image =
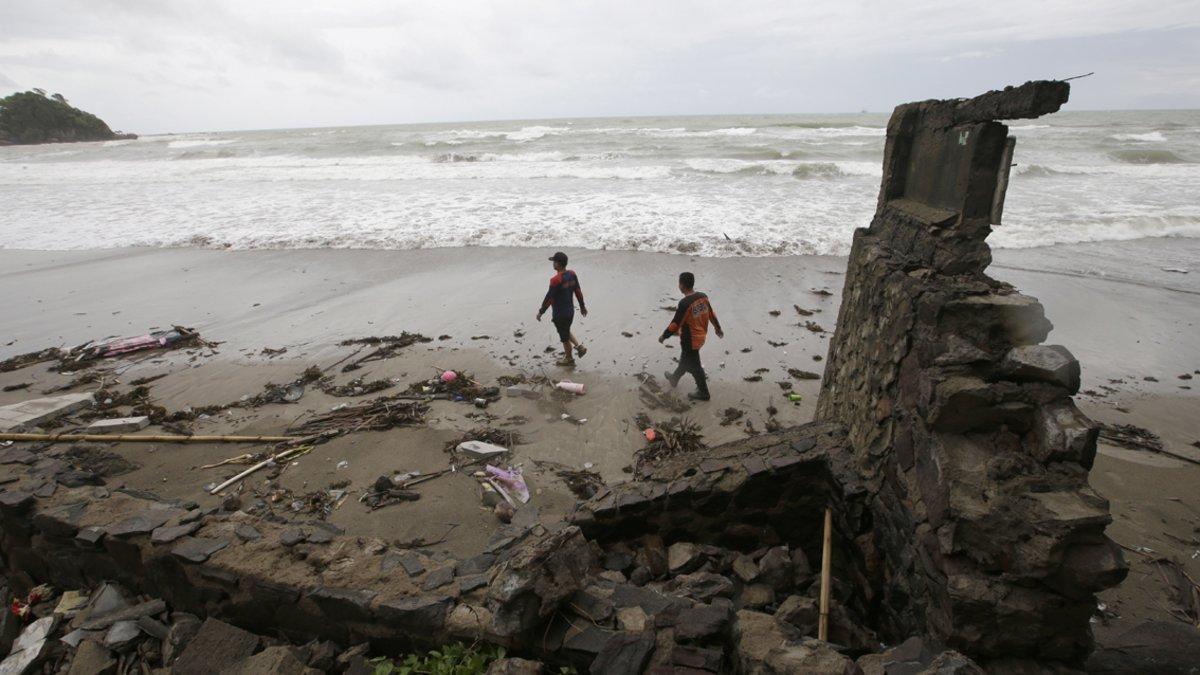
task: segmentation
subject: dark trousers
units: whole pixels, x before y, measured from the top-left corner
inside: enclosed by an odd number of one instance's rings
[[[673,375],[673,379],[677,381],[686,373],[690,373],[695,380],[698,392],[704,396],[708,396],[709,392],[707,387],[706,376],[700,361],[700,351],[686,347],[682,347],[678,366]]]

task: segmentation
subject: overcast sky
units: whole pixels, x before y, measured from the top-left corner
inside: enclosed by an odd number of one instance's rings
[[[98,114],[116,128],[140,133],[522,118],[674,114],[886,111],[899,102],[935,97],[967,96],[1010,83],[1098,72],[1074,86],[1069,109],[1200,108],[1200,3],[1196,0],[993,0],[968,2],[867,0],[736,0],[696,1],[449,0],[312,2],[263,0],[1,0],[0,5],[0,93],[37,87],[64,94],[73,104]]]

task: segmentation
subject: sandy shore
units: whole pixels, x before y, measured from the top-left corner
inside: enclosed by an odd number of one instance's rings
[[[355,377],[396,379],[404,385],[433,375],[435,367],[469,370],[486,385],[501,375],[547,373],[587,384],[588,394],[563,404],[505,398],[488,408],[492,426],[518,429],[528,440],[513,457],[526,468],[540,516],[553,519],[572,510],[576,499],[541,461],[596,469],[607,482],[621,481],[642,439],[630,420],[645,407],[638,401],[636,372],[660,374],[678,352],[656,343],[676,296],[674,278],[684,268],[695,271],[727,330],[726,340],[711,339],[703,352],[715,399],[689,411],[711,445],[747,436],[745,421],[761,431],[773,404],[783,426],[810,420],[819,381],[793,382],[804,401],[793,406],[776,383],[789,380],[788,367],[821,372],[829,332],[834,328],[846,260],[825,256],[711,259],[633,252],[569,251],[592,313],[575,326],[591,351],[572,374],[553,367],[553,328],[533,319],[551,272],[543,250],[481,248],[413,251],[301,251],[119,250],[78,252],[0,251],[0,297],[5,297],[0,357],[183,323],[222,343],[216,350],[145,355],[110,361],[103,368],[121,382],[167,372],[151,386],[153,399],[170,410],[234,401],[259,392],[266,382],[288,382],[311,364],[327,368],[353,351],[337,344],[348,338],[416,331],[436,339],[348,375],[332,371],[338,384]],[[997,252],[991,274],[1042,300],[1055,327],[1049,342],[1067,345],[1084,364],[1083,409],[1101,421],[1138,424],[1158,433],[1171,451],[1200,459],[1200,389],[1200,339],[1200,268],[1187,274],[1162,270],[1200,259],[1200,244],[1191,239],[1146,241]],[[1200,578],[1200,466],[1158,455],[1103,446],[1091,483],[1114,507],[1113,539],[1179,559],[1194,578]],[[283,473],[278,482],[300,493],[348,479],[354,492],[388,471],[434,471],[446,465],[443,443],[485,422],[469,404],[434,402],[427,427],[348,435],[323,445]],[[438,538],[455,525],[443,547],[451,551],[477,549],[498,526],[492,514],[481,509],[475,481],[452,475],[423,486],[421,501],[369,513],[352,499],[329,518],[349,532],[392,539]],[[233,472],[197,467],[247,450],[233,446],[124,445],[115,449],[141,467],[110,482],[215,505],[202,487]],[[1113,616],[1096,627],[1101,638],[1147,616],[1168,617],[1166,590],[1154,567],[1135,554],[1129,582],[1103,596]],[[311,389],[299,403],[232,411],[195,424],[199,433],[277,433],[294,420],[347,401]],[[0,375],[0,386],[29,383],[30,389],[0,393],[0,406],[69,380],[41,365]],[[733,406],[746,414],[738,424],[721,426],[722,411]],[[565,412],[588,421],[579,426],[558,419]],[[264,355],[263,348],[288,350],[279,356]],[[815,313],[800,317],[793,304]]]

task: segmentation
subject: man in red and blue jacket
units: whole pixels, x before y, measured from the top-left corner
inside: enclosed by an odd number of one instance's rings
[[[690,272],[684,272],[679,275],[679,290],[684,296],[680,301],[672,321],[659,338],[660,344],[676,333],[680,336],[681,353],[678,366],[674,373],[667,371],[664,375],[671,386],[675,387],[682,376],[686,373],[692,374],[698,390],[687,395],[691,400],[708,401],[710,397],[705,374],[701,363],[699,350],[705,342],[709,323],[712,323],[719,338],[724,338],[724,332],[707,295],[694,290],[695,276]]]
[[[551,278],[549,288],[536,317],[539,322],[547,309],[552,307],[552,321],[563,345],[564,355],[556,364],[562,366],[575,366],[575,361],[572,352],[572,345],[581,358],[587,351],[586,347],[571,334],[571,326],[574,316],[574,300],[578,299],[581,314],[586,317],[588,314],[577,276],[574,271],[567,269],[568,258],[566,254],[560,251],[549,258],[553,265],[556,274]]]

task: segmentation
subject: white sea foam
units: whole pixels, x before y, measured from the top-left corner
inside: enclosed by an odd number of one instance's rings
[[[169,142],[168,147],[177,149],[186,148],[216,146],[229,144],[234,142],[238,139],[191,139],[187,140],[174,140]]]
[[[56,249],[150,246],[406,248],[485,245],[577,247],[669,251],[711,256],[847,252],[854,228],[868,224],[877,199],[886,121],[883,115],[755,116],[466,124],[171,135],[108,143],[0,147],[0,247]],[[1174,111],[1167,113],[1060,113],[1051,124],[1017,124],[1011,129],[1020,139],[1003,223],[990,240],[1003,248],[1159,236],[1200,236],[1200,129],[1200,113]],[[1166,129],[1170,132],[1128,133],[1130,129]]]
[[[1166,142],[1167,138],[1158,130],[1153,132],[1128,134],[1130,133],[1115,134],[1110,137],[1117,140],[1145,142]]]

